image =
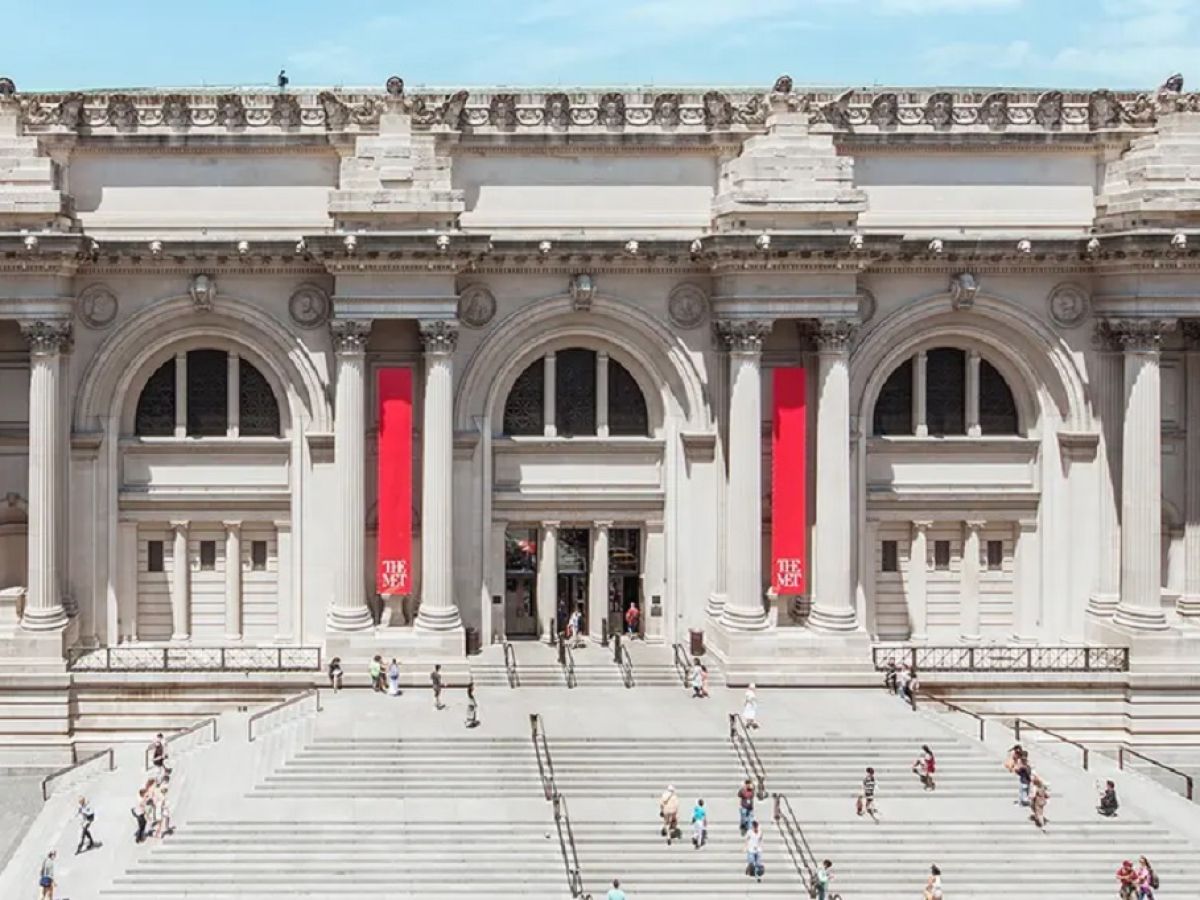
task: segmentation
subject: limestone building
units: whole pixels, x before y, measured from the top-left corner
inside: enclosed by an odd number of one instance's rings
[[[462,657],[464,627],[486,642],[542,635],[576,606],[597,638],[637,602],[647,641],[677,642],[701,627],[715,653],[748,671],[866,662],[868,641],[1137,644],[1156,658],[1188,659],[1200,601],[1200,176],[1200,105],[1196,94],[924,89],[802,90],[783,77],[769,90],[406,91],[398,78],[379,91],[205,90],[28,94],[0,81],[0,568],[2,651],[25,670],[52,673],[93,647],[300,648]],[[399,465],[411,543],[398,590],[380,590],[381,472]],[[381,468],[380,375],[390,369],[412,373],[407,445]],[[803,437],[788,458],[773,458],[774,372],[804,370]],[[774,526],[798,530],[803,591],[772,590]],[[772,509],[773,486],[785,478],[804,486],[802,511]]]

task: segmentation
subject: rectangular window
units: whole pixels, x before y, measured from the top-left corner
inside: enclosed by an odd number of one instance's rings
[[[895,540],[884,540],[882,543],[882,553],[881,570],[884,572],[896,572],[899,570],[898,563],[898,542]]]
[[[1000,540],[987,540],[987,569],[995,571],[1001,570],[1003,565],[1003,542]]]
[[[255,540],[251,542],[251,570],[256,571],[265,571],[267,566],[267,541],[263,540]]]
[[[934,543],[934,566],[935,570],[949,570],[950,564],[950,541],[946,540],[936,540]]]
[[[147,543],[148,556],[147,567],[148,572],[164,572],[164,542],[161,540],[149,540]]]
[[[200,541],[200,570],[205,571],[210,571],[215,569],[216,554],[216,542],[212,540]]]

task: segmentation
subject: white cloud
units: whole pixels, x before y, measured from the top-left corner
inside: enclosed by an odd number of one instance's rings
[[[989,12],[1001,12],[1016,9],[1022,5],[1023,0],[878,0],[878,8],[881,13],[888,15],[927,15],[943,13],[954,14]]]

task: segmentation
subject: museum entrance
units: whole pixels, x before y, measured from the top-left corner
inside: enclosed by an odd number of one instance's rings
[[[509,638],[522,639],[538,639],[539,627],[537,601],[537,529],[532,527],[511,527],[506,530],[505,553],[505,633]]]
[[[636,604],[640,611],[644,612],[641,600],[641,530],[637,528],[613,528],[610,532],[607,615],[609,634],[622,633],[625,629],[625,616],[630,606]],[[644,622],[639,622],[639,633],[644,627]]]
[[[588,614],[588,597],[590,550],[590,530],[586,528],[563,528],[559,531],[557,547],[557,601],[556,624],[558,633],[564,633],[571,614],[578,609],[582,615],[581,634],[587,634],[589,625]]]

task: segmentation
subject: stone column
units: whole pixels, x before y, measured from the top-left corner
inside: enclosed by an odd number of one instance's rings
[[[225,635],[228,640],[240,640],[243,634],[242,621],[242,585],[240,520],[227,520],[222,522],[226,531],[225,550]]]
[[[913,369],[913,432],[915,436],[920,437],[928,436],[926,396],[927,376],[927,351],[920,351],[915,357]]]
[[[1019,519],[1015,524],[1014,566],[1015,570],[1014,599],[1014,640],[1019,643],[1033,643],[1037,641],[1038,623],[1038,599],[1040,579],[1040,563],[1037,543],[1036,518]]]
[[[557,542],[559,525],[558,521],[541,522],[537,561],[537,605],[539,617],[548,624],[551,634],[556,630],[557,614]]]
[[[1087,608],[1089,614],[1101,619],[1112,619],[1120,593],[1121,553],[1119,510],[1124,393],[1124,362],[1120,352],[1114,352],[1112,336],[1104,322],[1096,328],[1096,336],[1101,348],[1094,357],[1089,379],[1093,385],[1103,438],[1103,455],[1098,458],[1097,486],[1099,503],[1098,530],[1098,563],[1094,589],[1089,598]]]
[[[273,523],[276,530],[276,554],[278,571],[277,580],[277,625],[275,643],[288,643],[295,639],[294,626],[296,618],[292,582],[292,524],[290,520],[277,520]]]
[[[601,350],[597,353],[596,374],[596,433],[598,437],[604,438],[609,436],[608,406],[609,405],[608,388],[609,355]]]
[[[422,631],[447,632],[462,628],[459,611],[454,601],[453,584],[453,357],[458,335],[458,324],[454,320],[420,321],[420,333],[425,352],[425,382],[423,412],[422,520],[421,539],[422,564],[421,601],[415,626]]]
[[[556,416],[556,355],[553,351],[544,356],[543,367],[544,391],[543,402],[544,436],[553,437],[557,435]]]
[[[188,544],[188,534],[189,522],[185,520],[175,520],[170,522],[173,534],[172,570],[171,591],[172,641],[182,642],[190,639],[190,598]]]
[[[967,354],[967,362],[965,392],[965,422],[967,435],[971,437],[977,437],[981,435],[981,427],[979,419],[979,401],[981,356],[977,350],[970,350]]]
[[[848,358],[855,325],[845,320],[821,321],[814,333],[818,348],[818,381],[816,489],[816,544],[813,555],[816,564],[813,576],[814,590],[810,626],[816,630],[843,632],[856,630],[857,624],[851,589],[850,418]]]
[[[1137,630],[1163,630],[1168,627],[1162,607],[1161,506],[1161,394],[1159,365],[1161,338],[1169,324],[1158,320],[1109,320],[1108,326],[1123,346],[1126,398],[1123,436],[1121,554],[1121,596],[1113,619],[1117,624]]]
[[[589,635],[596,640],[601,640],[603,632],[602,623],[607,616],[609,576],[609,543],[612,521],[595,521],[591,533],[592,544],[591,563],[589,573],[589,611],[588,615]]]
[[[968,642],[978,642],[981,638],[980,587],[980,531],[985,524],[983,520],[966,520],[965,524],[962,558],[960,601],[961,639]]]
[[[331,325],[337,368],[335,415],[335,468],[339,515],[334,530],[338,544],[338,566],[336,588],[328,616],[328,627],[334,631],[346,632],[370,629],[373,623],[365,592],[365,349],[371,327],[371,321],[353,320],[335,320]]]
[[[1185,517],[1185,573],[1184,590],[1177,604],[1179,616],[1192,617],[1200,616],[1200,321],[1191,321],[1184,324],[1184,332],[1189,341],[1186,357],[1186,372]]]
[[[60,427],[60,376],[62,352],[70,340],[70,324],[63,322],[34,322],[21,324],[21,332],[30,350],[28,501],[27,540],[27,596],[22,622],[23,629],[37,632],[56,631],[66,626],[68,618],[63,605],[58,554],[60,483],[63,431]]]
[[[240,431],[240,355],[236,352],[229,352],[227,356],[227,436],[231,438],[238,438]]]
[[[928,635],[928,587],[928,530],[933,524],[931,520],[913,520],[912,525],[912,534],[909,558],[910,624],[911,628],[910,641],[925,641]]]
[[[731,630],[761,630],[767,628],[768,620],[763,604],[762,559],[762,516],[761,493],[762,458],[761,436],[762,426],[761,379],[760,363],[762,345],[772,323],[761,321],[721,321],[716,326],[729,354],[729,375],[730,381],[728,491],[731,499],[727,512],[727,596],[721,619],[722,625]]]
[[[175,422],[174,437],[179,438],[187,437],[187,356],[186,352],[177,352],[175,356]]]

